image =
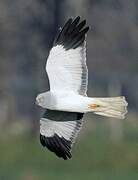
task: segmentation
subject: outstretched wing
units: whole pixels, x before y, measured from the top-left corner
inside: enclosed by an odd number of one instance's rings
[[[54,152],[57,156],[62,158],[65,160],[71,158],[71,149],[74,142],[82,126],[83,120],[82,121],[83,115],[83,113],[67,112],[51,110],[46,110],[45,114],[43,116],[40,120],[40,141],[43,146],[48,148],[50,151]]]
[[[86,64],[86,43],[85,38],[86,34],[89,29],[89,27],[85,27],[86,22],[85,20],[79,23],[81,17],[77,17],[74,21],[71,19],[68,20],[64,26],[59,32],[55,39],[53,47],[50,52],[49,55],[46,66],[46,71],[47,71],[50,83],[50,90],[55,91],[61,90],[64,91],[72,91],[74,92],[85,96],[87,91],[88,72]]]

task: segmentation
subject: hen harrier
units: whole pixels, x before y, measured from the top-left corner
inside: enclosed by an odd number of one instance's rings
[[[40,141],[43,146],[48,148],[49,150],[53,152],[59,157],[61,157],[65,160],[71,158],[71,149],[74,142],[82,126],[83,122],[83,115],[88,112],[92,112],[99,115],[118,118],[123,119],[127,111],[127,103],[124,97],[115,97],[97,98],[93,98],[87,97],[88,73],[86,62],[86,34],[90,27],[86,27],[86,20],[80,22],[80,17],[78,17],[73,20],[70,18],[59,32],[56,37],[54,41],[53,46],[49,54],[46,65],[46,70],[48,74],[50,85],[50,91],[39,94],[36,99],[36,103],[40,106],[46,109],[46,111],[43,116],[40,120]]]

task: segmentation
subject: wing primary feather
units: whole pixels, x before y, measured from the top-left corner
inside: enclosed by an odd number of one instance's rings
[[[51,137],[46,137],[40,134],[40,140],[41,144],[45,147],[46,146],[50,151],[55,153],[58,157],[61,157],[65,160],[72,157],[70,152],[71,148],[71,142],[67,140],[63,137],[59,137],[57,134],[53,134],[55,135]]]
[[[59,31],[58,35],[56,37],[54,42],[54,46],[59,45],[63,45],[63,47],[67,50],[71,49],[75,49],[80,46],[81,46],[85,39],[85,35],[89,29],[89,27],[84,28],[86,24],[86,20],[84,20],[80,22],[80,18],[79,16],[75,18],[74,21],[70,18],[63,27],[61,31]]]
[[[68,34],[72,33],[75,27],[76,27],[80,20],[80,17],[79,16],[76,18],[75,19],[72,23],[70,29],[68,30]]]
[[[83,20],[75,29],[72,33],[74,33],[71,35],[75,35],[79,33],[81,29],[85,26],[86,22],[86,20]]]
[[[73,47],[74,49],[78,47],[79,46],[83,45],[83,43],[85,39],[85,37],[82,37],[78,42],[73,45]]]
[[[60,42],[62,44],[64,42],[64,38],[66,38],[66,36],[65,36],[72,22],[72,18],[70,18],[66,23],[62,29],[57,40],[59,44]]]
[[[60,146],[57,146],[55,136],[55,134],[52,139],[52,136],[50,140],[53,151],[58,157],[64,157],[65,156],[63,152],[64,151],[62,151]]]
[[[66,160],[68,156],[68,158],[71,158],[71,154],[69,149],[64,145],[64,142],[68,143],[70,142],[66,140],[66,142],[63,137],[61,138],[60,139],[58,135],[55,135],[56,142],[57,141],[60,145],[60,151],[61,151],[63,155],[63,159],[66,155],[67,157],[66,156]]]
[[[83,44],[83,43],[85,39],[85,35],[89,29],[89,27],[84,28],[82,31],[80,31],[78,35],[75,36],[77,37],[73,37],[71,38],[75,40],[73,42],[72,40],[72,44],[71,42],[69,47],[67,48],[69,49],[71,47],[74,49]]]
[[[40,134],[40,140],[41,144],[45,147],[46,145],[44,136]]]

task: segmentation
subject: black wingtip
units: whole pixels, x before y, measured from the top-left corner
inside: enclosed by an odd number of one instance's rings
[[[58,45],[62,45],[66,50],[71,49],[75,49],[83,44],[83,43],[85,39],[85,35],[88,31],[89,29],[88,25],[87,27],[85,27],[86,23],[86,20],[84,20],[80,22],[80,16],[76,17],[73,21],[71,17],[65,24],[62,29],[63,30],[60,30],[54,41],[54,46]]]
[[[44,135],[40,134],[40,141],[43,146],[48,148],[48,149],[56,154],[59,158],[63,158],[65,160],[70,159],[72,156],[70,150],[71,152],[71,142],[67,140],[63,137],[62,138],[60,137],[56,134],[53,135],[55,136],[49,137],[45,137]]]
[[[80,20],[80,16],[77,16],[75,19],[75,20],[78,19]]]

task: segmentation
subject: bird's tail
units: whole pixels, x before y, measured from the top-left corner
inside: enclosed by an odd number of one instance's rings
[[[116,97],[102,98],[91,98],[93,99],[93,103],[88,105],[88,107],[93,113],[104,116],[117,118],[120,119],[124,119],[125,115],[127,112],[127,106],[128,104],[126,100],[125,101],[125,97],[121,96],[120,97]]]

